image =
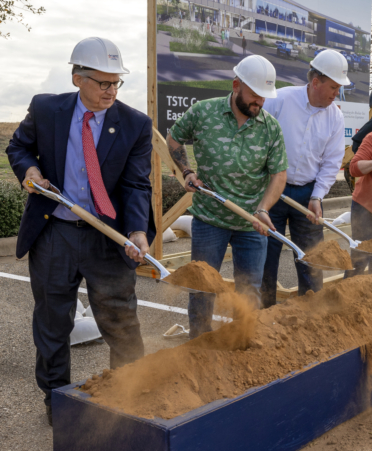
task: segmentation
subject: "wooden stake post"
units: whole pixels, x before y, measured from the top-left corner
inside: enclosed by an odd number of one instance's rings
[[[157,234],[150,250],[151,255],[158,260],[163,260],[163,249],[162,234],[192,203],[192,193],[187,193],[162,217],[162,170],[161,165],[163,161],[181,184],[184,183],[181,172],[174,163],[169,153],[167,145],[163,137],[157,129],[158,125],[157,108],[157,54],[156,49],[157,27],[157,5],[156,0],[148,0],[148,28],[147,49],[148,71],[147,83],[148,87],[148,114],[153,122],[153,144],[151,182],[153,191],[152,203],[157,231]],[[173,264],[173,268],[181,266],[190,260],[190,252],[164,256],[164,260],[172,260]],[[151,268],[146,266],[142,266],[138,268],[137,273],[144,276],[151,276]]]
[[[192,193],[187,193],[162,217],[162,170],[161,165],[163,161],[172,173],[182,185],[184,184],[182,173],[174,163],[169,153],[167,145],[164,138],[157,129],[158,125],[157,106],[157,52],[156,48],[157,32],[157,5],[156,0],[148,0],[148,45],[147,49],[148,67],[148,109],[148,114],[153,122],[153,144],[151,180],[153,192],[152,203],[157,231],[155,239],[150,251],[153,256],[158,260],[163,260],[163,247],[162,234],[192,203]],[[141,275],[144,275],[144,268],[141,268]]]
[[[162,234],[168,227],[192,205],[192,193],[186,193],[163,217],[162,212],[162,170],[161,165],[163,161],[171,172],[183,186],[184,182],[181,172],[172,160],[165,140],[158,130],[157,99],[157,53],[156,49],[157,27],[157,5],[156,0],[148,0],[148,114],[151,118],[153,122],[153,137],[152,141],[153,147],[151,180],[153,191],[152,203],[154,212],[157,234],[150,251],[152,256],[161,262],[170,271],[174,270],[188,263],[191,259],[191,252],[185,252],[163,256],[163,247]],[[277,297],[278,301],[297,295],[298,287],[286,289],[278,282],[277,289]],[[137,267],[137,274],[143,276],[152,277],[152,267],[146,265]],[[331,283],[336,283],[343,279],[343,274],[324,279],[324,285]],[[337,238],[337,235],[325,229],[325,240],[333,239]],[[232,256],[231,247],[229,246],[225,255],[224,261],[232,261]],[[342,226],[340,227],[347,235],[351,233],[350,226]],[[231,283],[235,282],[231,279],[224,279]]]
[[[153,120],[153,128],[157,130],[157,53],[156,48],[157,20],[156,21],[157,13],[156,9],[157,7],[156,0],[148,0],[148,45],[147,49],[148,71],[148,116]],[[156,227],[158,232],[151,248],[151,254],[158,260],[162,259],[163,255],[162,237],[162,233],[160,233],[162,221],[162,186],[161,159],[154,146],[152,154],[152,165],[151,180],[153,192],[152,203]]]

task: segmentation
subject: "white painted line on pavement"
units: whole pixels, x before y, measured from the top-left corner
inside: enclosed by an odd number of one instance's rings
[[[0,276],[3,277],[13,279],[29,282],[30,282],[30,278],[28,277],[21,276],[5,273],[0,272]]]
[[[150,302],[146,301],[138,300],[138,305],[141,306],[157,309],[179,314],[188,315],[187,309],[180,308],[157,303]],[[22,276],[16,275],[0,272],[0,277],[18,280],[23,281],[30,282],[30,278]],[[213,315],[213,321],[232,322],[232,318],[222,317],[218,315]],[[79,292],[87,294],[87,289],[83,288],[78,289]]]

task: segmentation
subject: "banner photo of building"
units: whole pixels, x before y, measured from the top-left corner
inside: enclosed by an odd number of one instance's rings
[[[158,114],[159,131],[165,136],[170,127],[195,101],[227,95],[232,90],[233,69],[244,56],[255,54],[263,56],[272,62],[276,69],[277,75],[276,88],[306,84],[310,61],[323,49],[333,49],[343,54],[348,62],[348,74],[351,84],[341,89],[337,104],[344,113],[346,130],[344,143],[349,144],[351,136],[368,120],[370,75],[371,25],[371,0],[300,0],[296,1],[288,0],[157,0]]]

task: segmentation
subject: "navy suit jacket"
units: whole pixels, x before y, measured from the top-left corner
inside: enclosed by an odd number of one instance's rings
[[[112,107],[107,110],[97,150],[103,181],[111,201],[117,213],[116,220],[103,216],[101,220],[126,236],[130,232],[138,230],[147,232],[148,242],[152,242],[156,233],[151,204],[151,187],[149,176],[151,170],[152,132],[152,120],[147,116],[117,100]],[[67,93],[62,95],[44,94],[35,96],[32,100],[27,115],[14,134],[6,151],[13,170],[21,183],[29,166],[37,166],[44,177],[63,192],[65,163],[70,126],[78,93]],[[29,250],[45,226],[58,204],[42,195],[30,194],[28,198],[20,227],[17,244],[17,257],[22,258]],[[124,248],[118,245],[119,250],[129,267],[133,269],[138,265],[125,255]],[[114,133],[109,132],[110,127],[114,129]]]

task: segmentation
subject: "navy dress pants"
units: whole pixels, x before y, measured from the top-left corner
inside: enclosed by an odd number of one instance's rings
[[[144,350],[137,313],[137,298],[135,292],[136,273],[128,267],[119,253],[113,241],[91,226],[77,227],[76,223],[64,222],[53,217],[46,226],[30,250],[29,255],[29,265],[32,289],[35,301],[33,320],[33,333],[35,345],[37,349],[36,362],[36,378],[38,386],[45,394],[45,405],[51,405],[51,390],[71,383],[70,370],[71,365],[69,336],[74,326],[74,320],[77,304],[77,292],[82,279],[86,279],[89,301],[100,332],[110,348],[110,367],[114,368],[134,361],[143,356]]]
[[[364,241],[372,239],[372,213],[355,201],[352,201],[351,210],[351,219],[352,239],[355,240]],[[353,266],[355,270],[346,270],[344,279],[358,275],[363,275],[367,265],[368,267],[368,274],[372,274],[372,255],[370,254],[364,253],[351,249],[351,258]]]
[[[315,225],[310,222],[303,213],[301,213],[281,200],[279,200],[270,210],[270,218],[279,233],[285,236],[285,230],[288,219],[289,228],[292,241],[305,253],[315,246],[320,242],[324,240],[323,229],[323,225]],[[268,245],[267,254],[261,290],[261,298],[263,307],[266,308],[276,304],[276,293],[279,263],[280,256],[283,244],[272,237],[268,237]],[[322,270],[316,270],[299,263],[295,263],[298,277],[298,295],[304,295],[308,290],[319,291],[323,286],[323,277]],[[307,208],[308,206],[315,182],[300,186],[287,184],[283,194],[284,194]]]

